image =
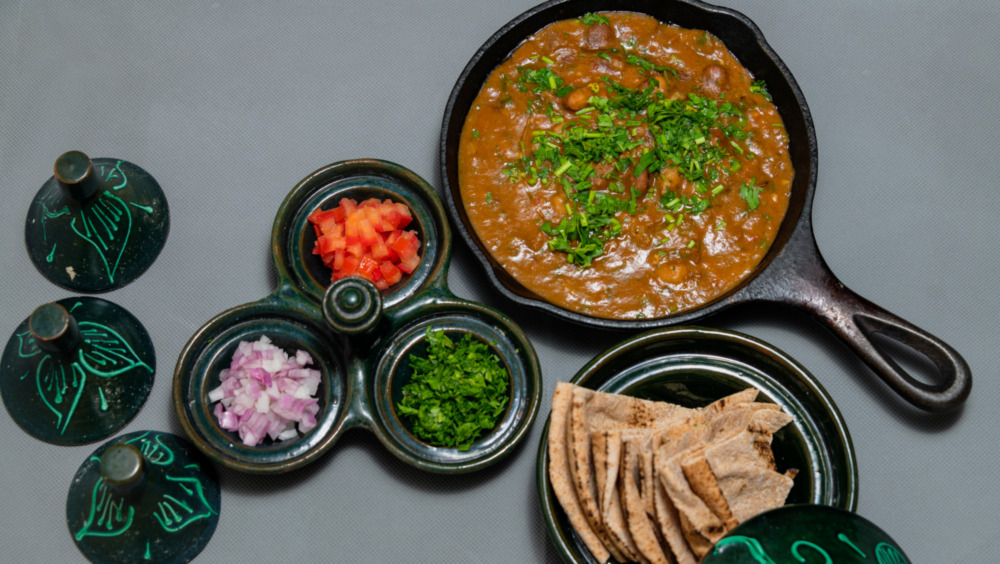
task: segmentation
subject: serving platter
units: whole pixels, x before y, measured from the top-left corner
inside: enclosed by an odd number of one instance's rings
[[[775,434],[772,446],[778,471],[795,468],[800,470],[787,500],[789,504],[820,504],[851,511],[855,510],[859,496],[857,462],[854,447],[845,421],[828,393],[809,372],[790,356],[765,342],[738,332],[694,326],[683,326],[653,330],[624,340],[598,355],[581,369],[569,382],[582,387],[658,401],[666,401],[686,407],[700,407],[750,386],[760,390],[759,401],[774,402],[795,419]],[[569,523],[552,490],[548,470],[548,421],[539,441],[536,470],[537,489],[543,517],[551,539],[565,563],[596,562]]]
[[[212,459],[231,468],[251,473],[280,473],[312,463],[332,447],[347,430],[357,427],[370,429],[393,455],[416,468],[441,473],[463,473],[485,468],[511,453],[530,430],[538,409],[542,389],[539,363],[530,340],[509,317],[491,308],[454,297],[447,288],[446,274],[451,252],[451,230],[436,193],[423,179],[397,164],[368,158],[330,164],[305,177],[287,196],[276,214],[271,240],[279,287],[266,298],[226,310],[209,321],[193,335],[178,358],[174,376],[174,406],[182,426],[193,443]],[[454,340],[468,334],[484,343],[499,357],[510,378],[508,404],[497,424],[466,449],[436,447],[415,437],[411,424],[397,413],[403,386],[412,378],[409,356],[426,348],[425,335],[428,330],[442,331]],[[220,385],[220,377],[241,342],[253,342],[264,336],[291,354],[300,349],[309,354],[320,373],[316,427],[288,440],[268,440],[253,446],[242,444],[236,433],[220,427],[208,392]],[[307,217],[317,209],[331,210],[343,197],[361,201],[371,198],[403,202],[412,210],[414,230],[422,243],[420,265],[389,289],[379,290],[369,281],[351,276],[329,283],[330,274],[313,250],[317,237]]]

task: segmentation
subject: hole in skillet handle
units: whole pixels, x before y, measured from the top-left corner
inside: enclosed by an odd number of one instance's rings
[[[344,417],[347,389],[346,374],[335,345],[335,339],[326,328],[289,311],[280,311],[259,303],[253,303],[228,310],[207,323],[191,340],[182,352],[175,372],[174,385],[175,408],[184,431],[197,448],[219,463],[240,471],[259,474],[280,473],[301,467],[316,459],[335,442],[339,425]],[[310,368],[320,371],[320,382],[314,397],[319,401],[315,427],[288,440],[272,440],[269,436],[253,447],[242,443],[239,433],[222,428],[214,412],[217,404],[209,398],[209,392],[221,384],[221,371],[229,369],[240,342],[257,342],[263,335],[292,358],[299,349],[307,352],[313,360]]]
[[[314,254],[317,238],[315,228],[307,217],[316,210],[330,210],[339,206],[341,199],[348,198],[359,204],[372,198],[407,205],[413,219],[401,231],[413,231],[420,244],[418,251],[420,262],[411,273],[403,273],[401,280],[380,292],[386,308],[402,303],[441,276],[450,255],[451,235],[442,204],[431,186],[411,171],[394,163],[370,159],[359,159],[334,163],[314,172],[299,182],[279,207],[272,230],[272,248],[274,263],[280,279],[291,283],[317,302],[322,302],[327,288],[332,282],[332,270],[324,264],[320,255]]]
[[[376,433],[393,454],[410,465],[430,472],[458,474],[477,470],[493,464],[509,454],[526,435],[532,425],[541,397],[540,371],[535,353],[527,339],[515,329],[502,325],[487,310],[471,307],[427,316],[399,331],[380,353],[372,384],[372,396],[376,401]],[[492,429],[482,431],[467,450],[436,446],[414,434],[412,419],[401,414],[397,408],[403,399],[403,388],[410,383],[413,373],[411,357],[427,358],[428,343],[426,337],[427,329],[442,331],[456,345],[466,334],[489,347],[489,352],[497,357],[508,377],[507,402]]]

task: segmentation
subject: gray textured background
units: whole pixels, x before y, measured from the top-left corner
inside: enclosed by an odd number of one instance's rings
[[[23,224],[30,199],[50,175],[55,156],[69,149],[134,161],[156,177],[168,196],[172,226],[166,246],[156,262],[137,282],[102,296],[124,306],[144,322],[157,349],[157,379],[146,407],[125,430],[180,430],[170,404],[173,366],[186,340],[213,314],[272,292],[268,234],[278,205],[297,180],[323,165],[348,158],[373,157],[399,162],[439,186],[437,146],[442,113],[453,83],[470,56],[495,30],[536,2],[441,0],[414,2],[81,2],[0,0],[0,167],[5,204],[0,209],[0,307],[8,336],[36,305],[71,295],[40,277],[24,251]],[[997,411],[988,407],[997,396],[998,230],[1000,161],[997,157],[1000,4],[993,2],[812,2],[729,0],[721,2],[752,17],[795,75],[810,105],[818,134],[820,162],[814,217],[818,243],[831,268],[849,288],[948,341],[965,356],[977,380],[965,409],[952,416],[926,416],[901,405],[840,343],[802,313],[754,306],[731,310],[706,322],[750,333],[790,353],[818,377],[838,404],[854,437],[860,469],[860,512],[891,534],[917,563],[992,561],[999,550]],[[259,478],[222,470],[223,510],[215,535],[198,562],[537,562],[557,560],[540,517],[534,483],[536,449],[555,381],[567,379],[618,335],[584,330],[509,307],[490,287],[462,243],[457,241],[449,283],[454,294],[509,310],[536,345],[543,366],[546,398],[530,437],[506,462],[480,473],[453,478],[420,473],[395,460],[364,430],[348,434],[321,461],[294,474]],[[65,495],[71,476],[95,446],[56,447],[26,436],[0,409],[0,563],[82,561],[65,526]]]

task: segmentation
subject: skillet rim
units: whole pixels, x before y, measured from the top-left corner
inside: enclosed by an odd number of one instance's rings
[[[791,72],[766,40],[761,31],[751,19],[736,10],[692,0],[549,0],[522,13],[500,28],[473,55],[460,74],[449,96],[444,113],[439,146],[442,189],[446,208],[456,231],[484,269],[492,285],[511,302],[584,326],[617,330],[644,330],[696,322],[739,303],[758,300],[763,296],[781,295],[772,288],[780,285],[781,278],[759,276],[785,250],[790,239],[806,236],[814,242],[811,221],[811,212],[817,177],[818,155],[815,128],[803,93]],[[621,319],[590,316],[546,301],[520,284],[489,255],[469,224],[460,196],[457,178],[457,153],[459,140],[466,113],[486,77],[526,38],[550,23],[595,11],[628,11],[650,15],[662,21],[694,29],[705,29],[720,39],[755,76],[765,79],[789,133],[789,149],[795,171],[789,207],[769,251],[749,274],[726,293],[699,306],[668,316],[644,319]],[[813,243],[811,253],[818,257],[818,249]],[[748,63],[747,55],[758,57]]]

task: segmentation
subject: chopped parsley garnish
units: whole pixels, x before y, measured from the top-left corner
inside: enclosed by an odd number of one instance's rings
[[[564,217],[543,223],[539,227],[549,238],[547,249],[564,253],[569,263],[585,269],[604,252],[605,243],[623,231],[619,212],[635,215],[650,183],[647,177],[637,189],[635,185],[643,174],[656,174],[668,168],[676,170],[698,194],[681,196],[668,189],[659,196],[659,204],[668,216],[669,228],[676,228],[688,216],[699,215],[711,205],[711,199],[724,191],[727,177],[741,169],[740,160],[751,156],[740,144],[748,137],[746,117],[740,107],[724,98],[714,99],[691,92],[684,98],[665,98],[653,73],[677,73],[673,68],[659,65],[637,55],[611,51],[628,63],[651,74],[645,87],[629,88],[605,76],[602,84],[589,84],[592,93],[584,106],[565,118],[553,105],[553,95],[559,99],[574,89],[547,67],[539,68],[519,67],[517,83],[522,92],[531,92],[538,97],[531,104],[546,114],[557,129],[534,131],[529,140],[522,144],[520,157],[506,164],[502,173],[512,181],[561,186],[566,198]],[[751,211],[759,205],[759,188],[751,184],[739,188]],[[587,25],[607,22],[606,18],[590,14],[580,19]],[[595,56],[608,58],[612,55],[603,52]],[[758,91],[766,94],[761,83]]]
[[[558,77],[550,68],[546,67],[535,69],[525,66],[518,67],[518,75],[517,85],[522,92],[531,91],[536,94],[548,90],[555,91],[556,96],[560,97],[564,96],[574,89],[570,86],[564,86],[565,82],[562,78]]]
[[[762,187],[755,185],[755,179],[751,179],[750,182],[744,182],[740,187],[740,195],[747,203],[750,212],[754,211],[759,205],[760,201],[759,197]]]
[[[592,13],[587,13],[580,17],[579,20],[582,23],[586,25],[603,24],[609,24],[610,20],[606,17],[598,14]]]
[[[654,71],[662,73],[668,72],[675,77],[679,76],[677,70],[670,67],[660,66],[640,57],[633,55],[628,55],[626,58],[626,63],[638,66],[648,71]]]
[[[750,90],[751,92],[758,93],[762,95],[769,102],[773,101],[771,96],[766,88],[765,82],[762,80],[755,80],[751,82]]]
[[[428,327],[425,334],[427,346],[426,357],[410,355],[411,380],[402,388],[403,399],[396,405],[399,413],[412,424],[414,436],[434,446],[467,450],[481,434],[494,428],[508,403],[509,374],[487,344],[467,333],[456,343],[442,331]]]

